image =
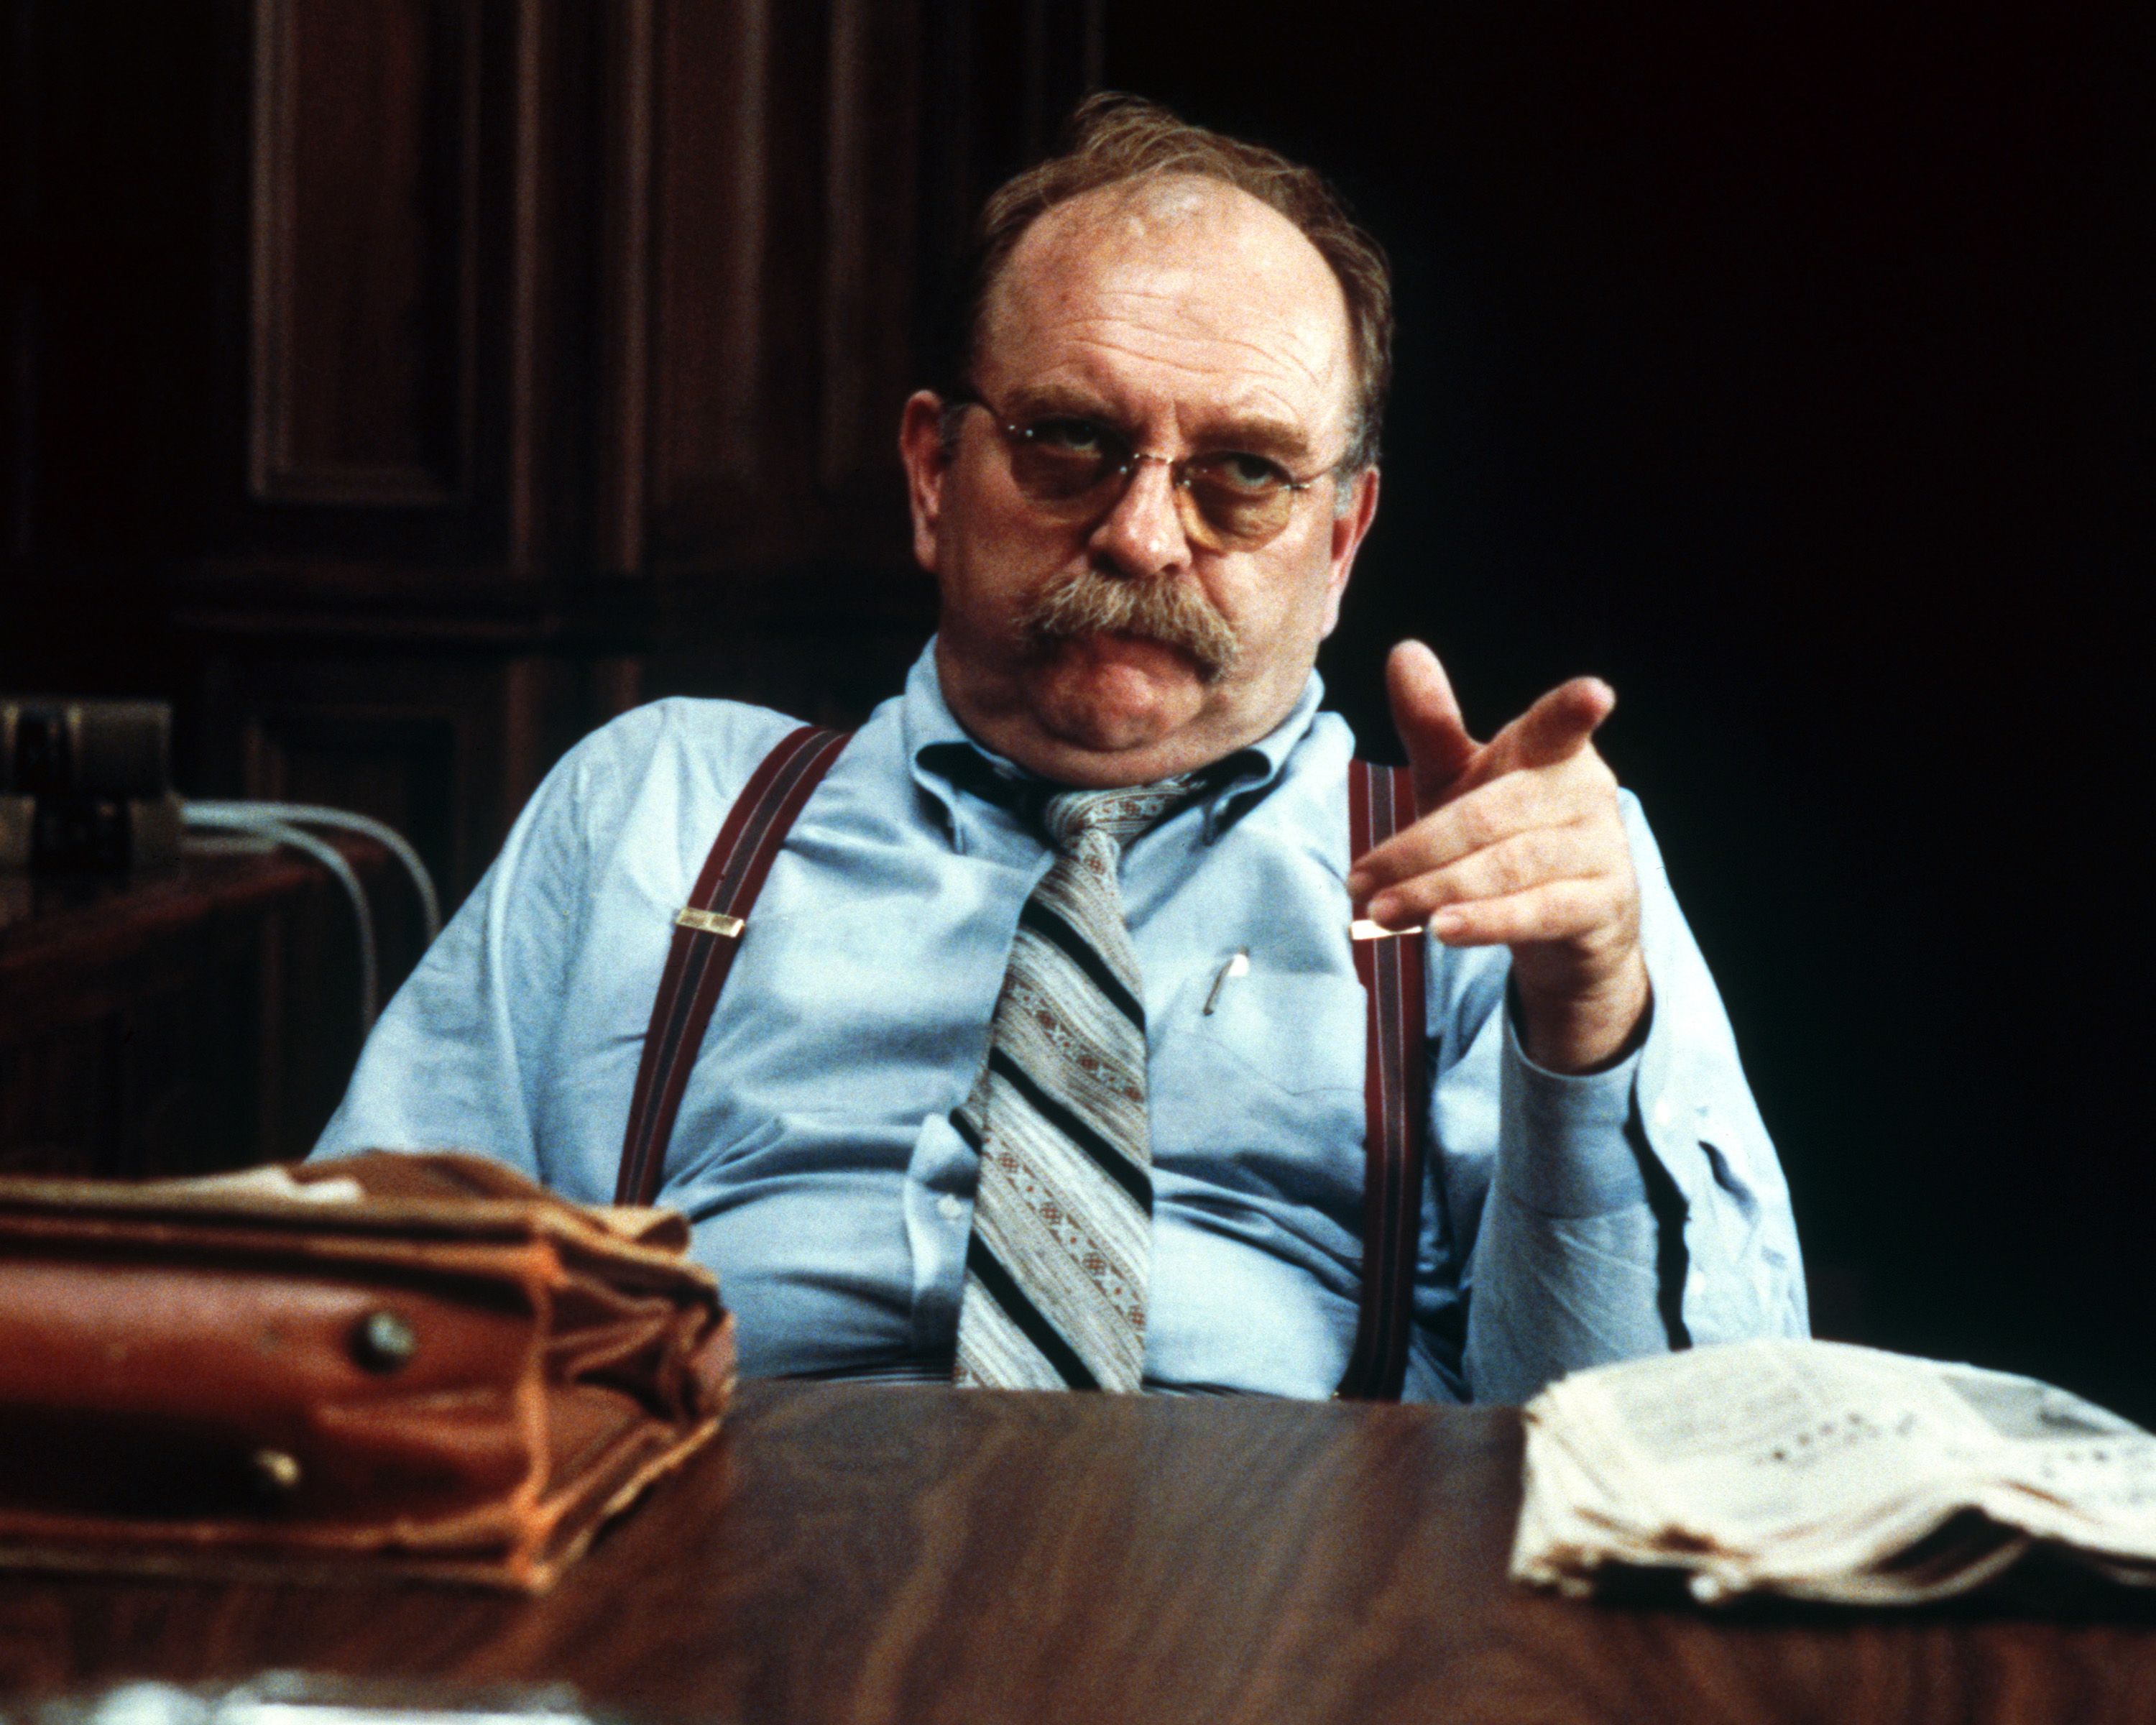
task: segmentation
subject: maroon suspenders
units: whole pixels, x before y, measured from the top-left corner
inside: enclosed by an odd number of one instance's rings
[[[650,1020],[632,1101],[616,1189],[617,1204],[649,1204],[656,1194],[675,1117],[752,905],[795,818],[849,739],[845,734],[805,726],[789,734],[757,768],[736,801],[699,875],[690,901],[680,912]],[[1414,1282],[1420,1233],[1427,1111],[1423,946],[1419,933],[1355,941],[1354,960],[1368,999],[1364,1266],[1358,1332],[1338,1396],[1396,1400],[1401,1391],[1411,1327]],[[1414,818],[1412,788],[1406,769],[1375,768],[1358,759],[1350,767],[1351,856],[1358,856]]]
[[[1394,1401],[1401,1393],[1412,1322],[1414,1284],[1420,1238],[1428,1113],[1424,938],[1419,928],[1409,933],[1353,940],[1354,962],[1366,994],[1368,1029],[1366,1068],[1366,1168],[1362,1289],[1357,1337],[1338,1396]],[[1349,768],[1350,858],[1357,858],[1414,820],[1416,812],[1410,773],[1405,768],[1387,768],[1355,759]]]
[[[626,1130],[614,1202],[648,1205],[657,1193],[675,1116],[749,912],[789,829],[810,795],[849,739],[842,733],[805,725],[788,735],[760,765],[737,798],[700,874],[689,904],[677,914],[675,932],[650,1017]]]

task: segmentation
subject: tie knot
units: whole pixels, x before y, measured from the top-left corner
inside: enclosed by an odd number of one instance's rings
[[[1051,842],[1065,855],[1075,853],[1085,836],[1100,832],[1120,845],[1158,822],[1189,798],[1194,788],[1188,776],[1149,784],[1102,790],[1063,792],[1048,798],[1042,808],[1041,824]]]

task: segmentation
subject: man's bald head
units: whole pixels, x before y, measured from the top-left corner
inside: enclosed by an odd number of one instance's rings
[[[1389,274],[1382,249],[1356,224],[1322,177],[1270,150],[1192,126],[1144,99],[1106,91],[1087,100],[1073,116],[1062,151],[1009,181],[988,200],[978,225],[943,382],[946,397],[959,396],[981,351],[996,287],[1014,251],[1044,215],[1077,199],[1087,199],[1089,218],[1107,215],[1138,224],[1205,218],[1208,201],[1193,181],[1222,182],[1277,213],[1300,231],[1332,274],[1344,305],[1353,376],[1350,402],[1351,435],[1343,469],[1352,473],[1376,464],[1390,367],[1392,316]]]

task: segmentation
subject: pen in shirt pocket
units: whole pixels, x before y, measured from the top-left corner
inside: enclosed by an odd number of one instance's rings
[[[1223,965],[1214,978],[1202,1009],[1203,1015],[1212,1015],[1219,1004],[1226,985],[1231,978],[1248,974],[1250,965],[1247,948],[1239,948]]]

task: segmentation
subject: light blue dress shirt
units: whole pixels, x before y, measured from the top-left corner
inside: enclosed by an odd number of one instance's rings
[[[930,650],[856,736],[804,809],[757,904],[681,1103],[660,1198],[691,1219],[696,1255],[719,1274],[749,1374],[948,1373],[977,1162],[947,1120],[985,1060],[989,1023],[1020,908],[1052,859],[1035,830],[936,768],[968,739],[943,701]],[[1145,1373],[1158,1387],[1326,1396],[1342,1377],[1356,1327],[1363,1164],[1365,1018],[1348,936],[1347,725],[1319,707],[1315,675],[1299,704],[1227,784],[1129,845],[1122,883],[1147,1008],[1156,1216]],[[1428,947],[1432,1136],[1408,1396],[1517,1400],[1568,1368],[1691,1344],[1805,1331],[1804,1294],[1786,1189],[1719,1002],[1635,802],[1625,798],[1656,1005],[1644,1045],[1612,1071],[1566,1078],[1533,1067],[1514,1039],[1504,950]],[[499,1158],[577,1200],[609,1202],[646,1024],[674,926],[732,799],[794,720],[738,703],[670,699],[629,713],[585,740],[556,768],[518,819],[500,857],[383,1015],[316,1153],[457,1147]]]

